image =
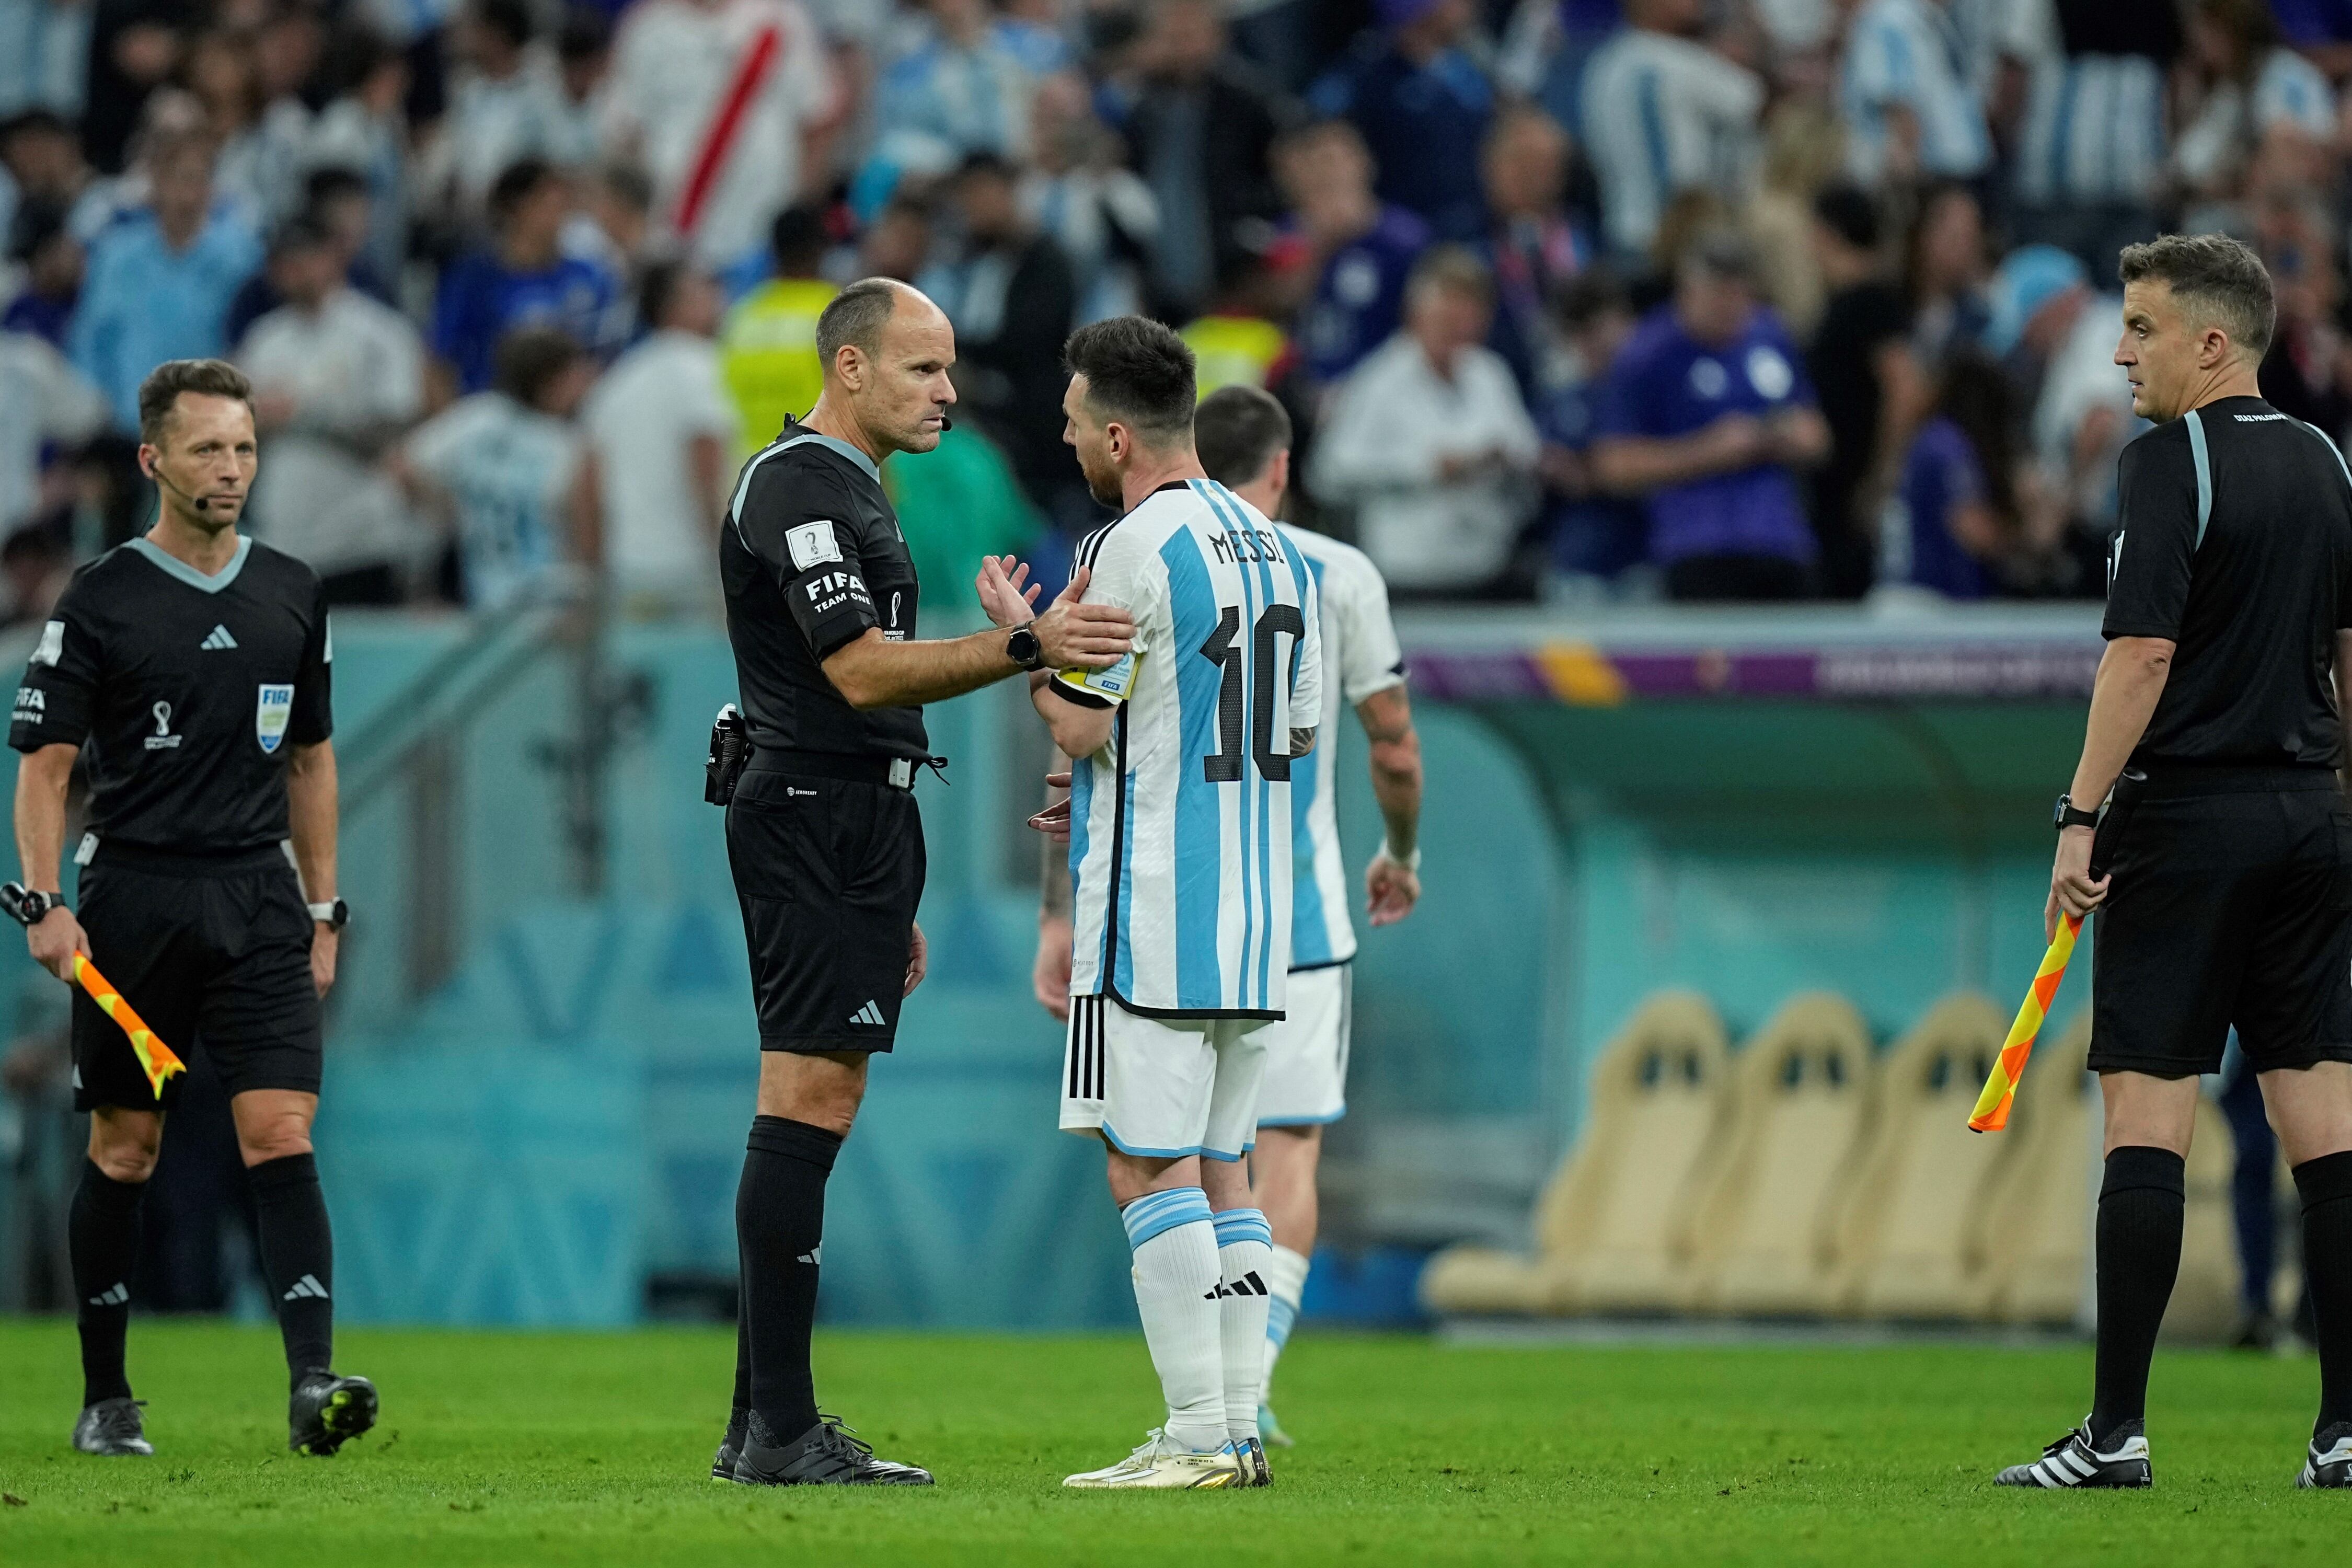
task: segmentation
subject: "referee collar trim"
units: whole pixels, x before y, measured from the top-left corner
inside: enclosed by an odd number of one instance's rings
[[[225,590],[237,578],[247,560],[252,542],[250,536],[240,536],[236,551],[228,563],[217,574],[206,575],[158,546],[142,535],[129,541],[130,546],[167,574],[202,592],[217,594]]]
[[[802,445],[816,445],[826,448],[850,460],[878,484],[880,480],[878,465],[866,453],[849,442],[801,427],[796,434],[781,442],[780,450]]]

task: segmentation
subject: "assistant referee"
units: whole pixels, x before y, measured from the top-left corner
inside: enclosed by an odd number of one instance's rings
[[[154,527],[79,572],[45,626],[15,699],[9,743],[21,753],[14,813],[35,960],[68,979],[76,952],[88,953],[169,1047],[205,1050],[225,1086],[256,1203],[263,1269],[278,1314],[290,1375],[289,1438],[295,1451],[327,1456],[373,1424],[377,1394],[367,1380],[332,1373],[331,1241],[310,1136],[321,1079],[320,998],[332,981],[345,908],[335,895],[337,804],[331,711],[331,638],[320,580],[305,563],[237,533],[257,461],[250,384],[233,365],[207,359],[164,363],[141,386],[139,461],[162,498]],[[125,1371],[125,1342],[142,1201],[181,1077],[152,1088],[124,1031],[77,990],[70,1026],[77,1109],[91,1113],[90,1143],[68,1223],[86,1393],[73,1446],[93,1455],[152,1454]],[[89,760],[90,828],[77,848],[79,910],[59,896],[68,781],[79,753]]]
[[[2105,1166],[2096,1223],[2097,1344],[2093,1409],[2082,1426],[1997,1479],[2019,1487],[2143,1487],[2152,1481],[2144,1404],[2153,1349],[2179,1267],[2184,1220],[2184,1173],[2202,1074],[2218,1071],[2233,1025],[2302,1194],[2305,1268],[2317,1323],[2322,1395],[2301,1486],[2352,1486],[2352,820],[2337,776],[2347,761],[2342,694],[2352,677],[2352,474],[2327,437],[2264,403],[2256,378],[2275,320],[2271,281],[2253,251],[2228,237],[2171,235],[2122,252],[2123,332],[2115,358],[2132,382],[2135,411],[2159,425],[2125,448],[2119,467],[2121,525],[2110,542],[2105,637],[2081,760],[2057,810],[2060,837],[2045,921],[2096,908],[2091,1066],[2104,1091]],[[2095,809],[2128,763],[2149,780],[2104,880],[2088,876]]]
[[[926,951],[916,918],[926,858],[912,781],[932,760],[919,708],[1038,668],[1108,668],[1128,650],[1133,622],[1123,611],[1082,604],[1084,572],[1043,615],[1028,618],[1036,591],[1010,560],[986,560],[976,590],[999,628],[952,640],[914,641],[919,584],[878,469],[890,454],[930,452],[949,425],[954,336],[944,313],[915,289],[874,278],[846,287],[821,313],[815,332],[824,384],[815,407],[744,465],[720,531],[720,567],[744,716],[754,750],[728,802],[727,841],[750,951],[762,1052],[758,1100],[737,1205],[741,1293],[734,1405],[712,1474],[746,1484],[929,1484],[928,1471],[882,1460],[817,1410],[809,1360],[827,1176],[863,1098],[869,1056],[892,1049],[901,1001],[923,978]]]

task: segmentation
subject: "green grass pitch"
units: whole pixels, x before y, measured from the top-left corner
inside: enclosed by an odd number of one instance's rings
[[[1762,1563],[2343,1563],[2352,1539],[2352,1498],[2292,1489],[2316,1387],[2313,1362],[2165,1352],[2154,1394],[2156,1490],[2134,1495],[1996,1491],[1988,1478],[2080,1416],[2089,1380],[2086,1351],[1956,1348],[1452,1348],[1418,1339],[1304,1332],[1282,1368],[1279,1409],[1302,1447],[1276,1456],[1276,1489],[1236,1494],[1070,1495],[1059,1478],[1123,1455],[1156,1414],[1151,1373],[1139,1339],[828,1333],[819,1341],[820,1388],[886,1454],[929,1464],[942,1483],[933,1491],[748,1490],[707,1479],[731,1372],[732,1333],[674,1329],[603,1335],[347,1330],[338,1361],[380,1382],[384,1422],[335,1460],[297,1460],[284,1450],[283,1375],[269,1330],[136,1321],[131,1363],[159,1452],[152,1460],[89,1460],[66,1447],[79,1387],[70,1324],[0,1319],[0,1563],[203,1568],[216,1564],[893,1563],[1339,1563],[1507,1562]]]

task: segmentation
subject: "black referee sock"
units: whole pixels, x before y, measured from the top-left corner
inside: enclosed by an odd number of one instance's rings
[[[782,1118],[761,1115],[754,1118],[736,1208],[741,1266],[741,1335],[750,1347],[749,1407],[776,1441],[790,1441],[815,1425],[818,1418],[810,1361],[810,1342],[817,1295],[825,1183],[844,1140],[823,1128]]]
[[[332,1357],[331,1237],[314,1155],[306,1152],[251,1166],[247,1173],[257,1205],[258,1240],[266,1279],[279,1319],[289,1373],[297,1380],[309,1371],[331,1369]]]
[[[131,1299],[129,1284],[141,1243],[141,1212],[147,1184],[116,1182],[87,1158],[69,1210],[68,1242],[71,1269],[78,1300],[78,1324],[85,1384],[84,1405],[131,1395],[125,1371],[125,1346]]]
[[[2106,1158],[2096,1223],[2096,1274],[2097,1327],[2095,1399],[2090,1422],[2095,1446],[2105,1451],[2116,1430],[2126,1423],[2144,1422],[2147,1386],[2157,1337],[2178,1275],[2185,1216],[2185,1161],[2179,1153],[2147,1145],[2117,1147]]]
[[[2314,1436],[2338,1423],[2352,1421],[2352,1152],[2340,1152],[2298,1164],[2292,1171],[2302,1203],[2304,1265],[2315,1318],[2321,1377],[2320,1408]]]

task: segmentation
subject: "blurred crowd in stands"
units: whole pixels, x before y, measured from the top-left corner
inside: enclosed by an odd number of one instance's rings
[[[2280,327],[2262,379],[2273,403],[2341,438],[2352,419],[2344,289],[2352,0],[0,0],[0,588],[15,618],[42,616],[75,563],[142,527],[152,502],[134,465],[136,385],[163,358],[226,354],[252,374],[266,453],[248,525],[317,566],[340,603],[500,607],[596,584],[634,616],[709,614],[716,534],[739,464],[815,397],[814,318],[842,281],[887,273],[930,292],[958,327],[960,419],[938,454],[887,469],[928,594],[960,598],[980,554],[1013,549],[1050,563],[1100,518],[1062,444],[1060,344],[1076,324],[1137,310],[1179,324],[1199,354],[1202,390],[1248,380],[1284,398],[1300,432],[1298,516],[1361,543],[1403,598],[1562,602],[2096,595],[2118,448],[2137,429],[2114,350],[2118,249],[2168,227],[2231,230],[2260,247],[2279,286]]]

